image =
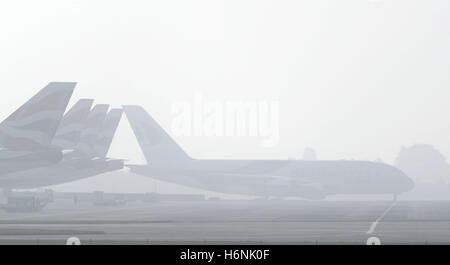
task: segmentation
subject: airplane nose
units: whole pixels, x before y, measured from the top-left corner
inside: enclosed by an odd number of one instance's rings
[[[402,171],[400,170],[397,171],[401,174],[400,175],[402,180],[402,184],[404,191],[404,192],[411,191],[415,186],[415,184],[413,180]]]
[[[406,182],[408,183],[406,183],[407,191],[408,191],[412,190],[415,186],[415,184],[413,180],[406,175],[405,174],[406,178]]]

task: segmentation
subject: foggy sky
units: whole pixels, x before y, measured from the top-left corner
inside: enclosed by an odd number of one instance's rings
[[[4,118],[50,81],[78,81],[71,105],[80,97],[93,97],[100,103],[143,105],[165,129],[170,129],[172,116],[171,105],[176,100],[192,101],[195,92],[210,100],[276,100],[280,102],[280,143],[275,148],[260,148],[259,139],[231,137],[227,138],[177,137],[177,142],[192,156],[198,158],[244,158],[275,159],[300,158],[306,146],[314,147],[320,159],[356,159],[373,160],[380,158],[389,163],[393,162],[401,147],[419,143],[431,144],[450,158],[450,26],[450,1],[389,0],[383,1],[247,1],[183,0],[145,1],[43,1],[9,1],[0,3],[0,82],[1,92],[0,119]],[[123,119],[109,156],[143,162],[142,156],[128,123]]]

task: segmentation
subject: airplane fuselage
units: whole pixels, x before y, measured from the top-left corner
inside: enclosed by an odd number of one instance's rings
[[[348,161],[344,160],[328,161],[280,160],[194,160],[180,165],[175,165],[164,167],[158,167],[130,165],[131,170],[139,174],[148,176],[162,180],[184,185],[218,192],[262,196],[294,196],[320,199],[333,194],[398,194],[410,190],[413,186],[413,182],[402,172],[394,167],[385,164],[366,161]]]

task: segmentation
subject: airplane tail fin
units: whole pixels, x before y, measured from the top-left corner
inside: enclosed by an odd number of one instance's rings
[[[108,113],[99,133],[95,144],[94,149],[96,153],[99,157],[105,158],[108,152],[111,145],[121,119],[123,113],[123,109],[112,109]]]
[[[96,104],[89,114],[87,118],[79,140],[76,148],[74,148],[84,156],[92,158],[97,156],[93,148],[97,140],[101,127],[105,120],[109,106],[108,104]]]
[[[148,163],[157,166],[165,166],[185,164],[192,160],[182,149],[164,130],[141,106],[132,106],[123,106],[123,108],[132,128],[141,148]]]
[[[64,116],[62,120],[56,133],[55,137],[52,142],[52,145],[57,147],[61,149],[74,149],[78,142],[85,122],[89,114],[94,100],[92,99],[80,99]]]
[[[17,150],[36,150],[49,147],[55,134],[76,85],[74,82],[51,82],[23,105],[8,117],[0,124],[0,145],[5,148]]]

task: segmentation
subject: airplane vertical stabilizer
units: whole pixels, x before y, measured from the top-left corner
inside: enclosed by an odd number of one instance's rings
[[[129,121],[141,148],[148,163],[153,166],[170,166],[186,164],[192,160],[182,149],[164,130],[141,106],[132,106],[123,106],[124,111]]]
[[[94,146],[95,151],[99,158],[100,157],[105,158],[108,152],[111,145],[121,119],[123,113],[123,109],[112,109],[108,113],[100,131],[96,142]]]
[[[3,148],[7,148],[13,150],[29,150],[33,151],[49,147],[63,116],[76,84],[73,82],[51,82],[23,105],[13,113],[0,124],[0,144]]]
[[[109,106],[108,104],[96,104],[89,114],[87,118],[78,143],[76,149],[79,152],[86,157],[96,157],[94,146],[96,143],[98,135],[105,120]]]
[[[94,100],[92,99],[80,99],[64,116],[53,140],[52,145],[61,149],[73,149],[76,147],[80,137],[86,120],[89,114]]]

